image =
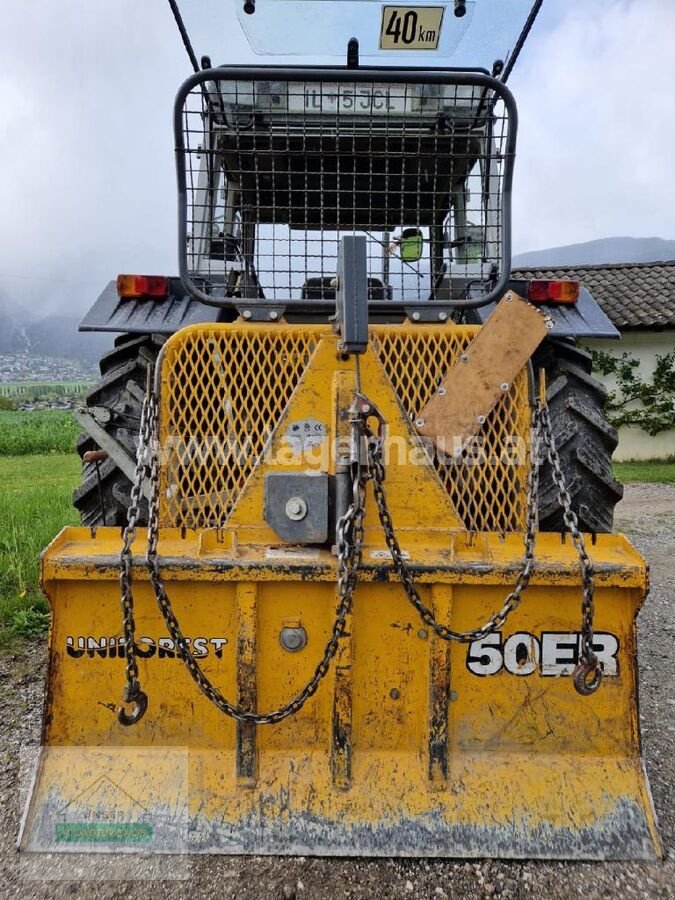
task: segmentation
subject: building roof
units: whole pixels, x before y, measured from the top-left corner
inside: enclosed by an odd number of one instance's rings
[[[675,260],[662,262],[632,263],[559,267],[515,268],[512,274],[513,278],[534,279],[538,278],[551,279],[570,278],[579,280],[593,296],[616,327],[621,330],[675,329]]]

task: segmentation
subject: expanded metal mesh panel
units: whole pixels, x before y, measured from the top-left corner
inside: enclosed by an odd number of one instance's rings
[[[191,330],[168,342],[162,370],[161,444],[163,451],[160,517],[163,525],[193,528],[218,527],[224,524],[306,368],[320,334],[304,329],[276,329],[272,332],[229,328]]]
[[[215,326],[185,329],[167,341],[161,372],[161,521],[164,526],[199,528],[222,527],[260,458],[322,336],[335,341],[330,327],[290,326]],[[460,517],[468,531],[518,531],[523,525],[529,409],[526,374],[522,373],[487,418],[474,445],[455,458],[451,447],[433,455],[434,463]],[[406,413],[414,420],[477,331],[470,326],[386,326],[371,331],[372,346],[387,373]]]
[[[519,529],[524,524],[525,510],[524,490],[527,474],[527,443],[531,418],[527,378],[524,370],[491,412],[473,441],[463,449],[450,440],[443,448],[435,448],[432,455],[434,465],[451,498],[459,517],[468,530],[505,532]],[[373,345],[408,416],[414,421],[438,389],[451,367],[473,338],[477,329],[466,327],[442,329],[433,326],[426,328],[384,328],[373,333]]]
[[[513,151],[508,105],[491,79],[435,73],[332,72],[312,77],[300,70],[294,73],[258,70],[258,78],[231,68],[202,73],[179,98],[176,121],[185,249],[182,273],[196,295],[283,303],[334,300],[338,249],[342,235],[357,233],[367,235],[370,301],[423,302],[435,299],[477,299],[492,292],[505,269],[506,239],[505,183]]]

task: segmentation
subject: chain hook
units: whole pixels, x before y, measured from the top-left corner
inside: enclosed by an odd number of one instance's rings
[[[127,684],[124,691],[124,703],[132,705],[132,709],[129,714],[123,706],[120,706],[117,711],[117,717],[120,724],[124,726],[131,726],[137,724],[144,715],[147,709],[148,703],[148,699],[146,693],[141,690],[138,682],[134,681]]]
[[[593,660],[580,662],[575,668],[573,674],[573,681],[576,691],[583,696],[589,696],[594,693],[600,686],[604,674],[602,667],[598,662],[595,654],[592,654]]]
[[[375,404],[366,396],[357,390],[354,395],[354,400],[350,410],[350,421],[356,420],[362,424],[367,434],[382,439],[384,435],[386,424],[386,420]],[[368,420],[374,417],[377,421],[377,431],[373,432],[368,425]]]
[[[364,500],[359,498],[371,476],[370,465],[371,450],[374,444],[379,450],[383,447],[386,421],[376,405],[357,388],[354,393],[354,398],[349,410],[349,419],[351,427],[352,455],[351,463],[353,490],[353,502],[356,507],[363,504]],[[375,432],[370,426],[368,421],[374,417],[377,421],[377,427]]]

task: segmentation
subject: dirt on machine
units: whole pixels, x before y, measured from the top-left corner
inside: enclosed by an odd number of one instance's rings
[[[43,742],[19,843],[26,858],[56,853],[220,853],[604,859],[658,857],[662,849],[640,750],[635,620],[647,592],[647,565],[625,536],[612,532],[613,507],[622,494],[610,467],[617,436],[603,415],[605,395],[578,340],[619,336],[590,294],[575,281],[514,280],[511,271],[511,195],[517,131],[517,107],[506,81],[541,4],[509,0],[514,29],[501,58],[476,58],[496,4],[477,0],[396,7],[366,2],[325,4],[343,59],[330,63],[214,66],[204,57],[176,97],[174,117],[178,188],[179,276],[120,275],[99,297],[81,327],[120,334],[101,366],[102,379],[80,412],[83,481],[74,496],[83,524],[61,530],[42,556],[42,581],[52,612]],[[239,15],[255,50],[269,50],[293,4],[249,1]],[[329,53],[324,29],[313,52]]]

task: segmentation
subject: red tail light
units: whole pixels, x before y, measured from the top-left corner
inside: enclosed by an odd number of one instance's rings
[[[544,303],[573,304],[578,301],[580,290],[580,284],[578,281],[566,280],[534,280],[529,282],[528,287],[528,299],[534,303]]]
[[[123,274],[117,276],[117,292],[120,298],[165,298],[168,293],[168,278],[163,276],[131,275]]]

